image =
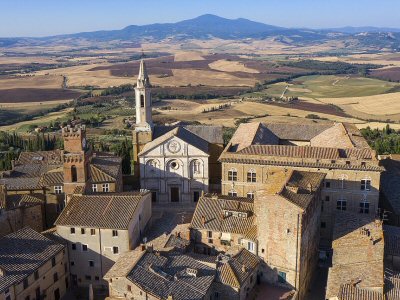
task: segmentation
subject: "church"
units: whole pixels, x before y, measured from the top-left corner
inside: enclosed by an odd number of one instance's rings
[[[192,125],[179,123],[172,125],[154,125],[152,118],[152,108],[151,87],[145,61],[141,60],[135,91],[136,111],[136,123],[133,134],[133,170],[135,178],[142,188],[152,191],[152,201],[156,204],[176,203],[177,205],[194,206],[202,192],[220,192],[221,186],[221,166],[218,159],[223,150],[223,139],[222,126]]]

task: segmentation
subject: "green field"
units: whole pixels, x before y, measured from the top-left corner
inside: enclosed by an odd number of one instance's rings
[[[290,97],[326,98],[359,97],[383,94],[389,92],[395,88],[400,86],[400,84],[375,79],[360,77],[337,76],[331,75],[318,75],[314,76],[304,76],[296,79],[289,83],[279,83],[268,86],[268,88],[256,94],[264,94],[276,97],[280,97],[287,86],[289,86],[285,96]]]

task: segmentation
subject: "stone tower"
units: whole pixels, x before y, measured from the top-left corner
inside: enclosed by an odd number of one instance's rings
[[[139,172],[140,172],[139,160],[138,155],[143,148],[146,144],[152,141],[153,122],[152,119],[152,104],[150,83],[144,60],[142,59],[140,62],[140,67],[135,90],[136,118],[136,123],[135,128],[133,134],[133,162],[132,171],[135,178],[139,183],[140,176]]]
[[[88,175],[90,156],[90,152],[87,148],[86,137],[86,129],[84,125],[79,127],[79,125],[75,127],[69,126],[62,128],[62,135],[64,142],[63,160],[64,180],[64,190],[68,201],[69,196],[76,192],[76,187],[81,187],[81,191],[85,189],[89,174]]]

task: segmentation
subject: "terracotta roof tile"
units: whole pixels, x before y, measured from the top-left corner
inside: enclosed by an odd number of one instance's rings
[[[117,229],[127,229],[131,221],[137,207],[140,201],[144,201],[143,198],[146,193],[122,193],[120,194],[112,194],[108,195],[104,194],[98,195],[74,195],[68,203],[54,224],[64,226],[73,226]]]
[[[30,228],[26,227],[16,232],[0,238],[0,268],[6,273],[2,276],[0,276],[0,293],[2,293],[12,285],[21,282],[22,280],[30,275],[41,266],[48,261],[58,253],[64,249],[64,245],[55,242]]]

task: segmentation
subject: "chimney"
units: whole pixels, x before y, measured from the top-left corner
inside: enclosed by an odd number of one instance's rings
[[[242,268],[241,269],[243,273],[246,273],[246,267],[243,263],[242,266]]]
[[[206,222],[204,214],[201,218],[202,225],[204,226]]]

